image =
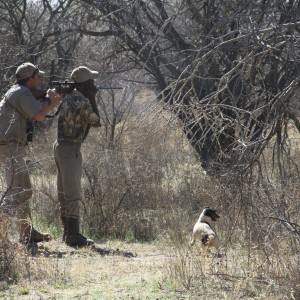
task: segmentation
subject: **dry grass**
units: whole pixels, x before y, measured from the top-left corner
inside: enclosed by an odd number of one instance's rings
[[[2,292],[2,297],[17,297],[21,299],[124,299],[153,299],[154,297],[162,299],[173,299],[171,298],[165,298],[165,292],[159,289],[158,283],[163,273],[163,269],[167,256],[158,246],[146,244],[125,244],[118,242],[110,242],[96,246],[106,250],[113,249],[119,249],[120,251],[113,254],[102,255],[95,251],[85,249],[79,250],[75,250],[64,245],[58,241],[44,243],[44,249],[39,250],[37,256],[24,258],[24,263],[28,264],[26,276],[22,276],[17,285],[11,285],[8,290]],[[127,257],[123,255],[121,249],[134,254],[134,257]],[[52,253],[47,257],[43,256],[48,253]]]
[[[212,254],[208,256],[198,256],[186,249],[174,255],[169,267],[169,279],[173,278],[178,288],[183,288],[183,291],[193,299],[294,299],[298,299],[299,285],[295,284],[293,276],[288,276],[289,264],[294,262],[294,276],[296,270],[299,266],[299,257],[290,257],[283,263],[278,260],[278,257],[269,257],[268,261],[266,257],[257,251],[249,253],[242,249],[231,249],[225,252],[217,254]],[[277,274],[273,273],[272,268],[268,268],[268,264],[271,259],[278,264],[278,270]]]
[[[276,300],[299,299],[300,286],[291,281],[291,276],[298,276],[299,256],[279,257],[271,255],[267,258],[260,250],[247,251],[243,248],[228,249],[217,254],[210,254],[206,256],[199,256],[197,248],[191,248],[187,245],[172,246],[166,242],[158,242],[150,244],[130,243],[125,243],[118,241],[112,241],[97,245],[96,249],[106,251],[106,256],[103,252],[87,249],[76,250],[66,246],[59,241],[52,241],[41,246],[34,256],[24,254],[24,249],[17,252],[19,279],[18,284],[2,287],[0,297],[6,299],[136,299],[262,299],[272,299]],[[273,273],[271,264],[277,264],[277,274]]]

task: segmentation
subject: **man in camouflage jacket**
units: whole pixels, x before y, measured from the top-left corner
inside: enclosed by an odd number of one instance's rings
[[[93,71],[84,66],[76,67],[72,72],[71,77],[75,84],[75,88],[71,93],[66,94],[61,105],[58,120],[57,139],[54,145],[54,155],[58,171],[57,178],[58,199],[60,203],[61,213],[61,218],[64,228],[63,239],[66,244],[73,247],[78,247],[89,246],[94,244],[93,240],[88,239],[80,233],[80,203],[82,200],[81,181],[82,169],[82,162],[81,145],[86,136],[90,126],[96,127],[101,126],[98,110],[92,107],[91,102],[95,102],[95,98],[97,90],[93,81],[100,75],[97,71]]]

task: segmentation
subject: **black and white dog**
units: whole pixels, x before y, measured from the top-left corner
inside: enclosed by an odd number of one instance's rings
[[[204,251],[202,250],[207,249],[210,247],[215,247],[217,246],[216,235],[214,231],[212,229],[210,223],[213,221],[217,221],[217,220],[220,216],[218,215],[216,210],[208,207],[205,207],[200,216],[198,220],[195,224],[193,228],[192,238],[190,243],[192,247],[194,244],[196,240],[200,241],[201,246],[200,251]]]

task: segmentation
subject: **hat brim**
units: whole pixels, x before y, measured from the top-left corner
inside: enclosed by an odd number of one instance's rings
[[[95,71],[90,71],[91,79],[95,79],[99,77],[99,72]]]

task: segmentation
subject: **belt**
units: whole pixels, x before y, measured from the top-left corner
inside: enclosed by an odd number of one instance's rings
[[[18,145],[23,146],[23,143],[19,142],[21,141],[13,140],[9,140],[7,141],[0,141],[0,145],[5,145],[14,144]]]

